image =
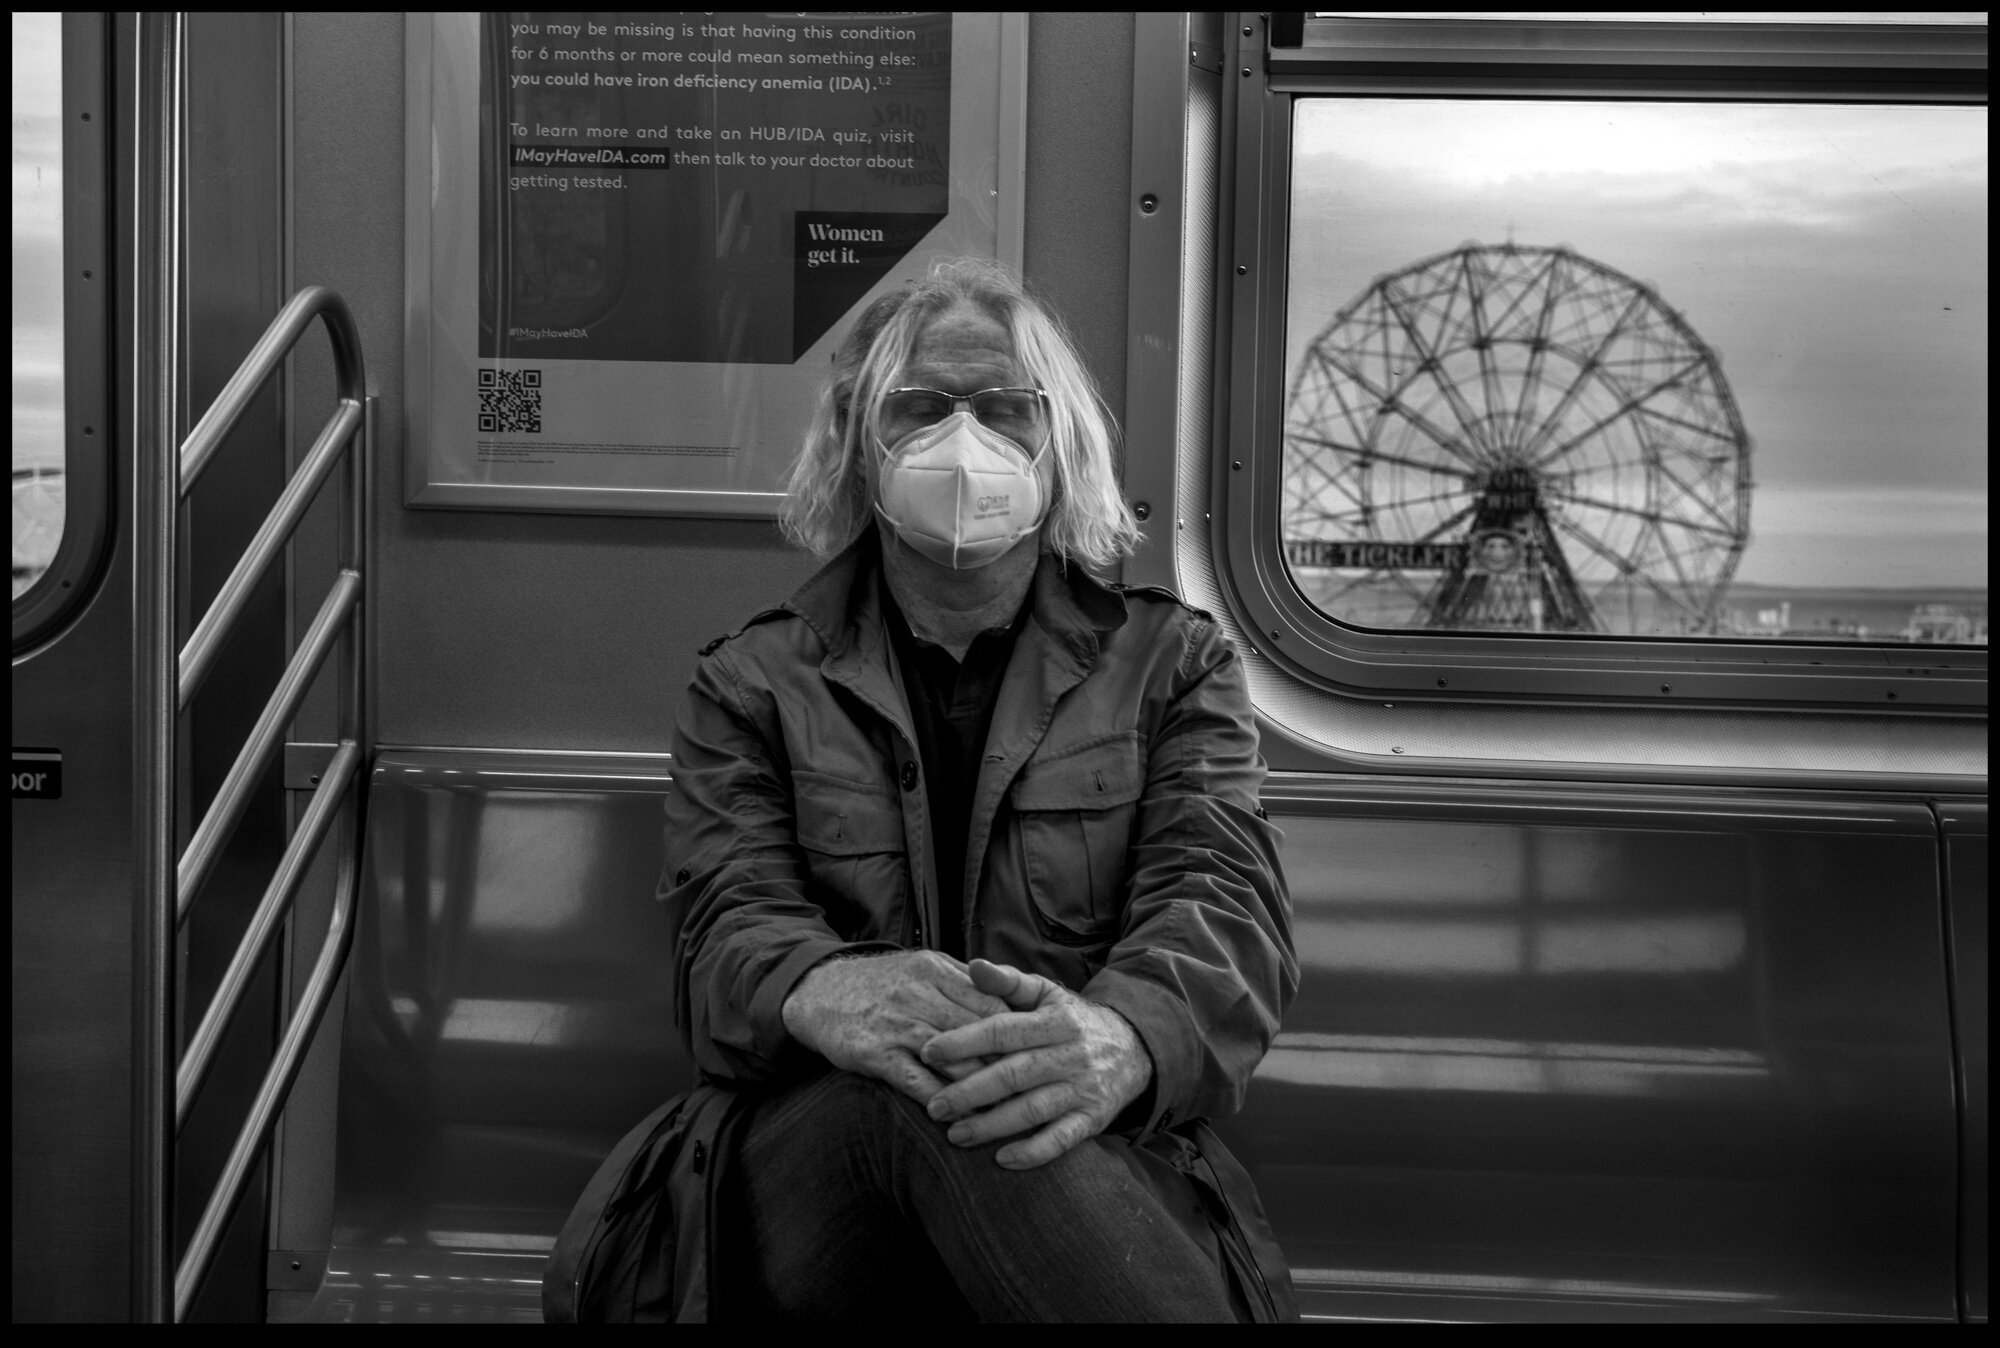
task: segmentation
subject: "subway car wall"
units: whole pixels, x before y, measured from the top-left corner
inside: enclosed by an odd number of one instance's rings
[[[1926,114],[1985,107],[1984,22],[1766,34],[1778,56],[1681,69],[1741,34],[1706,24],[1691,43],[1644,23],[1541,28],[1292,15],[1038,12],[1027,18],[1023,274],[1063,317],[1126,435],[1121,468],[1146,541],[1123,575],[1213,611],[1242,654],[1271,768],[1262,803],[1283,832],[1302,988],[1227,1140],[1257,1180],[1310,1320],[1983,1322],[1987,1318],[1985,578],[1841,594],[1895,618],[1797,612],[1762,571],[1749,492],[1791,501],[1746,362],[1674,272],[1629,274],[1585,226],[1545,238],[1530,205],[1483,237],[1434,238],[1362,200],[1472,121],[1532,129],[1548,95],[1702,101],[1727,77],[1747,104],[1911,102]],[[118,416],[104,559],[60,632],[15,649],[15,749],[61,746],[63,799],[14,801],[14,1320],[144,1320],[172,1313],[172,1271],[355,878],[354,944],[275,1132],[182,1319],[205,1322],[538,1321],[542,1267],[569,1203],[613,1140],[692,1072],[671,1021],[671,958],[652,898],[673,723],[701,647],[787,596],[814,568],[766,519],[411,508],[404,466],[428,389],[408,387],[413,51],[428,16],[370,12],[190,16],[183,435],[289,296],[325,285],[351,310],[367,372],[365,538],[357,563],[331,482],[180,725],[179,848],[342,564],[366,575],[358,703],[329,669],[311,686],[183,934],[173,1043],[190,1039],[278,859],[359,718],[364,796],[332,829],[154,1186],[133,927],[145,750],[130,708],[144,686],[134,336],[147,311],[125,284],[98,356]],[[1670,409],[1606,403],[1580,357],[1543,402],[1630,431],[1597,467],[1546,473],[1519,451],[1525,414],[1463,415],[1468,390],[1497,387],[1482,353],[1521,339],[1490,292],[1610,351],[1627,335],[1696,375]],[[315,440],[341,368],[315,324],[197,489],[181,524],[179,640]],[[125,190],[145,160],[133,15],[65,36],[106,53],[112,276],[145,246]],[[1387,442],[1343,440],[1357,387],[1394,422],[1370,352],[1442,375]],[[1948,554],[1984,468],[1952,489],[1894,497]],[[1454,415],[1508,470],[1465,471],[1434,455],[1424,428]],[[1396,244],[1337,292],[1301,264],[1353,237]],[[1924,330],[1986,312],[1978,283],[1923,305]],[[1575,40],[1574,68],[1486,64],[1491,41],[1543,55]],[[1922,190],[1985,177],[1977,161],[1936,149]],[[1964,195],[1920,196],[1935,231],[1959,228]],[[134,1232],[164,1190],[166,1256]],[[1395,343],[1463,328],[1460,357]],[[1359,209],[1345,233],[1309,214],[1334,199]],[[1372,158],[1322,153],[1342,135],[1376,139]],[[1984,455],[1984,382],[1967,426]]]

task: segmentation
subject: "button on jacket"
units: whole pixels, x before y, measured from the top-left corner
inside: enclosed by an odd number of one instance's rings
[[[1240,662],[1213,620],[1160,591],[1111,589],[1044,553],[980,763],[965,854],[964,950],[1050,977],[1129,1019],[1156,1067],[1140,1140],[1171,1121],[1234,1113],[1296,987],[1297,973],[1276,831],[1257,810],[1263,770]],[[809,967],[839,951],[938,947],[932,836],[911,719],[881,610],[879,544],[871,528],[785,603],[711,649],[698,665],[678,728],[667,827],[667,897],[676,926],[680,1020],[696,1065],[711,1078],[747,1083],[783,1081],[819,1065],[782,1027],[780,1005]]]

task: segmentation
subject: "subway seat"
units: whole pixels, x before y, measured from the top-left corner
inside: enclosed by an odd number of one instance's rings
[[[317,1293],[273,1291],[270,1319],[348,1322],[540,1321],[542,1272],[560,1226],[597,1165],[624,1132],[693,1077],[673,1022],[671,946],[663,910],[653,898],[662,863],[662,802],[670,789],[669,756],[429,751],[384,751],[371,774],[360,908],[341,1045],[332,1243]]]
[[[1949,992],[1943,970],[1936,824],[1921,802],[1472,781],[1424,784],[1274,773],[1263,795],[1283,838],[1302,984],[1241,1113],[1218,1126],[1259,1187],[1309,1319],[1673,1321],[1953,1320],[1958,1196]],[[392,750],[371,776],[360,912],[342,1031],[332,1233],[324,1278],[274,1267],[271,1320],[535,1321],[548,1252],[574,1200],[616,1139],[693,1076],[674,1025],[670,938],[654,893],[661,868],[668,757]]]

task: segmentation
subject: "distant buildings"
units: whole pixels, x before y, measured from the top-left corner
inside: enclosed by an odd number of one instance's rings
[[[1795,640],[1901,642],[1938,645],[1976,645],[1988,642],[1988,618],[1983,614],[1968,614],[1953,605],[1933,602],[1920,603],[1910,608],[1901,628],[1893,627],[1894,617],[1876,605],[1871,622],[1861,616],[1837,613],[1795,621],[1792,602],[1786,599],[1773,606],[1749,610],[1726,608],[1720,627],[1722,635],[1751,638],[1787,638]]]
[[[1987,619],[1969,617],[1949,604],[1926,603],[1914,606],[1902,635],[1906,641],[1932,644],[1984,644],[1987,640]]]

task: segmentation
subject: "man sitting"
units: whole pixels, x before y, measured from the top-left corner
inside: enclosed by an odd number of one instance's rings
[[[840,350],[789,487],[787,531],[830,561],[788,601],[705,653],[677,728],[668,842],[683,1030],[703,1074],[757,1091],[729,1192],[743,1249],[724,1249],[748,1311],[787,1319],[1214,1320],[1291,1315],[1290,1284],[1248,1179],[1202,1121],[1236,1111],[1298,982],[1276,832],[1257,806],[1264,770],[1240,662],[1213,620],[1162,591],[1127,590],[1099,581],[1139,539],[1115,477],[1110,422],[1060,325],[999,266],[961,261],[871,305]]]

